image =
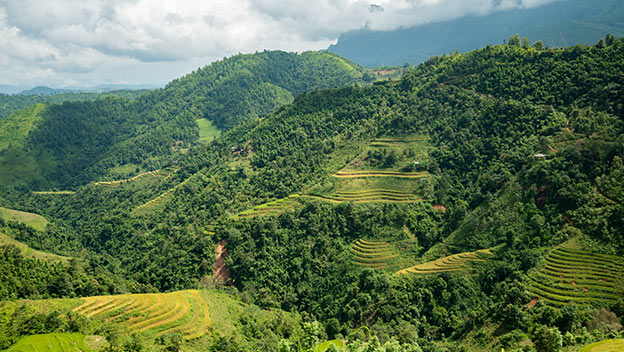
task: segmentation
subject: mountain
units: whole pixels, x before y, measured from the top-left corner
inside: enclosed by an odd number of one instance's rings
[[[620,0],[564,0],[529,9],[520,9],[496,12],[485,16],[472,16],[444,22],[433,23],[415,27],[386,31],[359,30],[342,34],[335,45],[331,45],[328,50],[368,67],[373,67],[423,62],[433,56],[451,53],[455,51],[466,52],[491,44],[501,44],[503,39],[518,34],[522,37],[527,37],[531,43],[540,40],[548,47],[563,47],[578,44],[594,44],[608,33],[618,37],[624,35],[624,6]]]
[[[9,85],[4,84],[0,84],[0,94],[14,94],[24,90],[24,87],[20,87]]]
[[[523,46],[520,40],[467,52],[431,58],[398,80],[306,91],[262,118],[245,118],[207,145],[190,145],[161,168],[119,180],[102,180],[75,187],[75,192],[35,192],[27,185],[2,196],[4,207],[39,214],[49,221],[44,231],[2,219],[0,231],[34,249],[62,255],[72,253],[76,260],[53,266],[22,256],[17,248],[1,246],[0,266],[3,282],[0,307],[0,346],[70,340],[81,346],[89,334],[103,337],[113,350],[337,351],[347,345],[350,351],[477,351],[528,350],[548,351],[575,350],[602,339],[622,336],[624,252],[624,85],[621,59],[624,55],[624,40],[609,35],[594,46],[577,46],[559,49]],[[93,140],[134,136],[130,119],[97,120],[98,110],[111,109],[118,117],[134,103],[112,98],[101,102],[59,105],[68,124]],[[150,137],[167,145],[171,131],[186,131],[186,120],[159,119],[172,130]],[[36,125],[40,110],[22,114],[21,126]],[[74,160],[87,143],[62,146]],[[153,106],[169,100],[162,90],[150,100]],[[189,113],[198,102],[191,99],[179,111]],[[169,85],[185,92],[182,79]],[[132,153],[143,145],[138,143],[123,152]],[[41,140],[68,143],[50,136]]]
[[[215,129],[227,129],[243,121],[264,116],[293,100],[295,95],[307,90],[343,86],[360,82],[364,69],[334,54],[325,52],[307,52],[299,54],[276,51],[266,52],[235,56],[212,64],[170,83],[165,87],[134,97],[130,93],[117,95],[113,92],[104,94],[84,93],[68,96],[64,93],[47,96],[4,96],[0,99],[19,106],[22,100],[30,104],[48,99],[69,100],[59,104],[39,105],[35,112],[31,109],[0,120],[1,129],[19,131],[16,135],[5,137],[12,142],[6,142],[0,150],[0,186],[11,188],[27,184],[29,189],[44,190],[55,188],[66,189],[86,184],[97,177],[113,179],[130,177],[138,173],[153,170],[166,164],[198,142],[200,131],[197,120],[204,118],[212,121],[214,125],[204,126],[213,135]]]
[[[51,95],[63,93],[68,93],[73,91],[66,89],[51,88],[42,86],[38,86],[31,89],[23,91],[20,92],[19,95]]]
[[[15,94],[11,95],[5,94],[0,94],[0,119],[16,113],[35,104],[42,103],[48,103],[59,104],[65,102],[89,101],[104,97],[113,95],[132,99],[142,94],[147,92],[147,90],[114,90],[103,92],[80,92],[69,90],[61,90],[43,87],[43,90],[37,90],[45,93],[35,93],[38,91],[30,90],[31,94]]]

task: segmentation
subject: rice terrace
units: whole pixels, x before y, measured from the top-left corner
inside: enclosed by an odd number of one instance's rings
[[[129,330],[135,332],[151,331],[157,335],[161,335],[172,332],[178,332],[187,340],[199,337],[206,333],[211,324],[209,308],[198,290],[187,290],[168,293],[136,294],[86,297],[83,304],[73,310],[75,312],[90,317],[96,318],[124,325]]]
[[[594,253],[565,246],[560,246],[551,251],[544,259],[541,268],[537,270],[531,278],[529,291],[535,298],[543,300],[548,304],[557,307],[572,303],[583,306],[590,305],[594,302],[600,302],[611,304],[622,298],[624,291],[624,258],[611,255]]]
[[[399,256],[394,250],[390,243],[386,242],[363,240],[365,239],[360,239],[352,244],[351,251],[353,255],[353,260],[356,265],[372,269],[384,269],[396,266],[398,265],[397,260]]]
[[[491,248],[472,252],[458,253],[425,263],[412,266],[398,271],[397,274],[434,274],[453,271],[464,271],[469,269],[469,263],[484,262],[490,257],[494,255]]]

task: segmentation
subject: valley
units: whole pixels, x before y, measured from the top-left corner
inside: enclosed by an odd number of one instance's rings
[[[591,351],[621,342],[624,311],[624,237],[623,40],[609,35],[595,45],[556,49],[523,45],[515,40],[461,54],[438,56],[388,79],[332,53],[267,51],[225,58],[135,98],[108,96],[81,102],[39,103],[0,120],[0,279],[0,348],[12,351],[35,350],[132,351],[420,351]],[[392,76],[404,68],[384,68]]]

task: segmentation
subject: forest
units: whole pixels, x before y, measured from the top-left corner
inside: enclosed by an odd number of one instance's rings
[[[0,231],[36,249],[74,258],[66,262],[50,263],[25,256],[12,246],[1,246],[0,270],[3,286],[0,292],[0,347],[8,347],[32,334],[65,333],[105,336],[109,350],[326,351],[573,351],[600,340],[622,338],[624,303],[621,284],[624,273],[624,40],[609,35],[595,44],[555,49],[514,36],[503,45],[430,58],[399,79],[362,82],[362,69],[333,54],[265,52],[228,58],[131,101],[115,97],[80,103],[50,104],[26,139],[30,150],[49,149],[59,168],[44,177],[50,188],[73,190],[68,194],[40,193],[40,184],[2,182],[1,206],[40,214],[51,222],[43,232],[13,221],[0,221]],[[209,333],[197,337],[182,330],[176,334],[116,318],[97,309],[81,315],[79,296],[192,294],[198,288],[209,306],[213,295],[224,294],[233,313],[218,323],[216,308]],[[224,133],[207,145],[197,143],[197,115],[213,120]],[[140,164],[131,176],[152,170],[148,176],[125,178],[111,185],[110,167]],[[221,282],[213,277],[217,248],[227,253],[222,261],[229,274]],[[38,300],[60,298],[55,315],[37,306]],[[241,103],[230,109],[225,98],[235,94]],[[184,153],[169,147],[176,140],[183,141]],[[224,320],[239,333],[227,336]],[[64,138],[71,127],[83,136]],[[136,334],[122,333],[122,327],[136,327]],[[115,322],[108,331],[102,324],[107,318]],[[36,303],[15,303],[28,298]]]

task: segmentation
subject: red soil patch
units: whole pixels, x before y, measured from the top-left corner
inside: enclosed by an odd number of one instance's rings
[[[433,205],[431,206],[436,210],[440,210],[444,212],[446,212],[447,208],[445,206],[438,204]]]
[[[588,288],[587,287],[583,287],[583,292],[587,292],[588,290]]]
[[[225,259],[227,256],[227,250],[226,246],[227,242],[226,240],[222,240],[216,247],[215,259],[215,263],[213,267],[213,280],[217,283],[223,284],[228,282],[230,278],[230,272],[225,263]]]
[[[578,284],[574,281],[573,281],[570,283],[574,286],[575,286]]]
[[[527,308],[532,308],[536,305],[539,300],[536,296],[535,298],[534,298],[528,303]]]

